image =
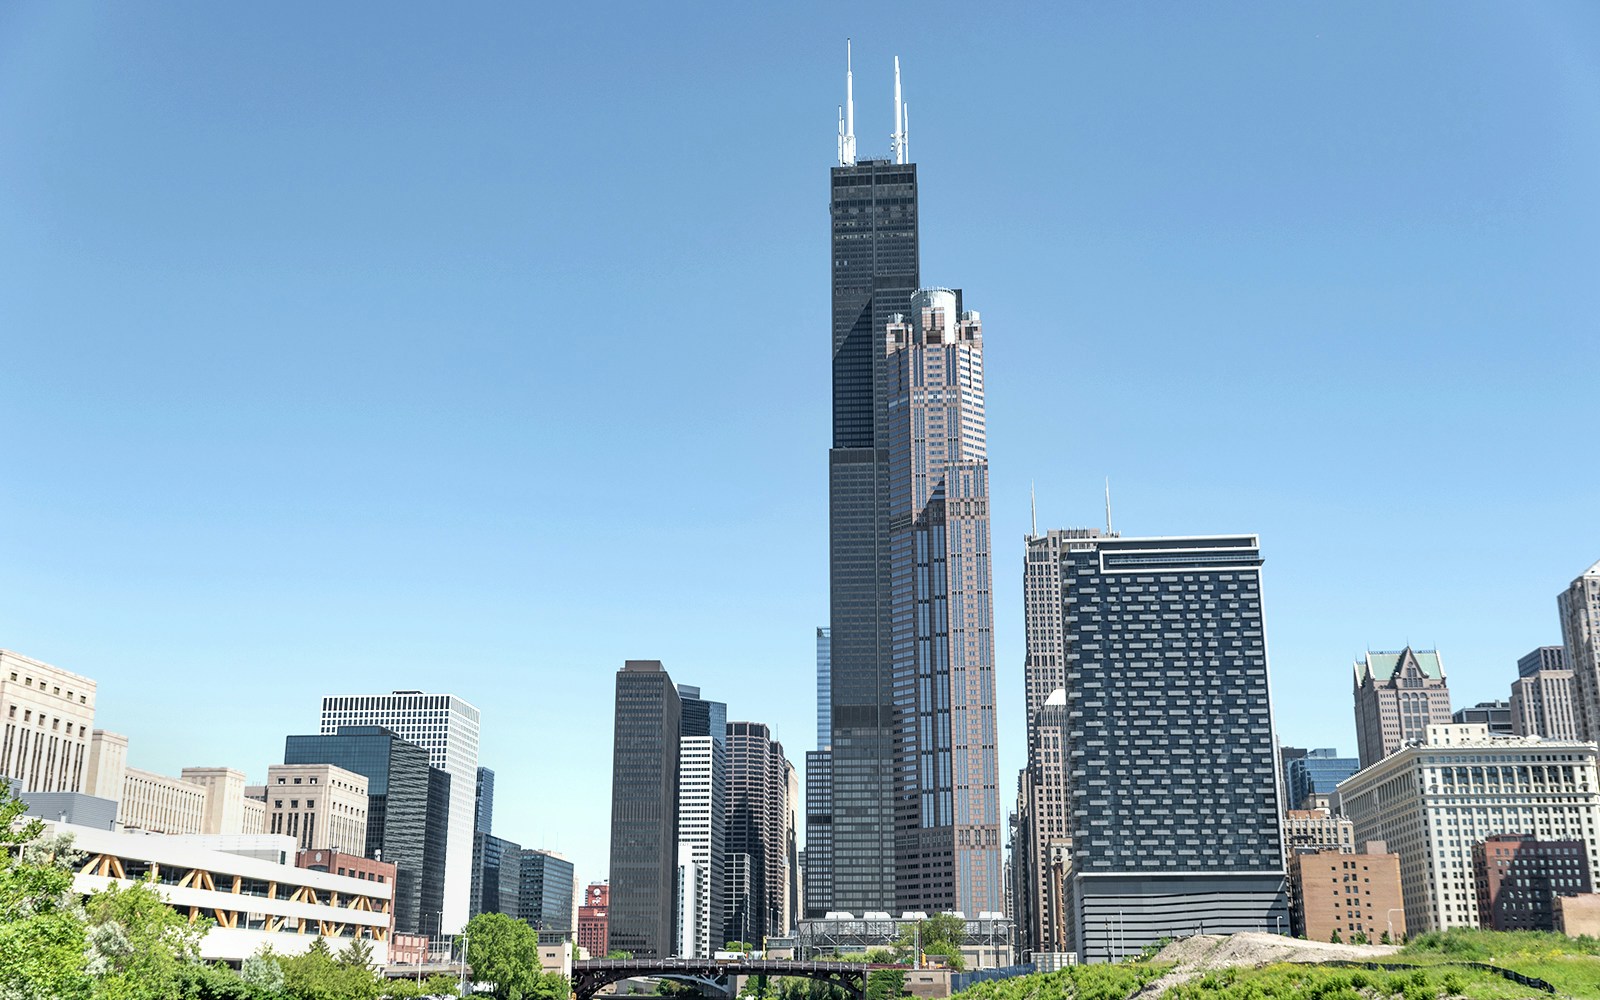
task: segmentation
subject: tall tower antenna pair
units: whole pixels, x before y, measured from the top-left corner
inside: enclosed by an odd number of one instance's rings
[[[847,38],[846,102],[839,107],[838,138],[838,155],[841,166],[854,166],[857,162],[853,94],[853,75],[851,41]],[[895,131],[890,135],[895,164],[909,163],[909,107],[903,100],[899,61],[896,55],[895,60],[894,93],[894,107]]]

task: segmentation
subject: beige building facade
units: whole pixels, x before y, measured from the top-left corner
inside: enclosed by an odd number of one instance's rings
[[[245,799],[245,775],[232,769],[212,767],[185,768],[177,778],[125,766],[119,797],[118,826],[123,829],[177,835],[236,835],[265,833],[264,808]]]
[[[1527,833],[1541,840],[1579,840],[1585,843],[1590,875],[1600,866],[1600,770],[1595,743],[1490,735],[1486,725],[1451,725],[1429,726],[1426,743],[1407,747],[1339,784],[1340,799],[1355,828],[1356,841],[1383,840],[1399,858],[1407,928],[1413,933],[1480,925],[1472,853],[1473,845],[1499,833]]]
[[[1572,671],[1575,700],[1575,712],[1578,738],[1591,741],[1600,741],[1600,562],[1597,562],[1571,583],[1557,598],[1567,668]]]
[[[127,764],[128,736],[99,729],[91,731],[83,793],[105,799],[120,800]]]
[[[23,792],[82,792],[89,745],[94,720],[96,681],[8,650],[0,650],[0,755],[0,776],[18,781]]]
[[[264,803],[268,833],[292,836],[301,850],[329,850],[359,856],[365,854],[368,811],[368,777],[328,764],[279,764],[269,766]]]
[[[1384,844],[1372,843],[1365,853],[1326,851],[1296,855],[1291,859],[1291,881],[1296,929],[1309,940],[1353,942],[1359,934],[1376,944],[1387,934],[1395,944],[1405,938],[1406,926],[1398,855],[1385,852]]]

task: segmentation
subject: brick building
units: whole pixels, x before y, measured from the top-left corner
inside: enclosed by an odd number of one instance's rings
[[[609,952],[609,883],[592,883],[585,888],[582,903],[578,909],[577,943],[593,958],[602,958]]]
[[[1378,942],[1389,932],[1393,941],[1402,940],[1407,932],[1402,900],[1399,856],[1388,852],[1383,842],[1368,842],[1362,854],[1350,854],[1334,850],[1295,855],[1291,860],[1292,897],[1295,901],[1295,922],[1308,940],[1331,941],[1336,933],[1347,944],[1363,933],[1369,941]]]
[[[1585,844],[1578,840],[1538,840],[1530,834],[1497,834],[1472,846],[1480,925],[1497,931],[1520,930],[1555,930],[1554,897],[1558,894],[1590,893],[1593,889]]]

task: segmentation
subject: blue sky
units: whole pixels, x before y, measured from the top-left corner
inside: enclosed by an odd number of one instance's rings
[[[1111,477],[1117,529],[1131,534],[1259,532],[1267,559],[1267,617],[1282,741],[1354,751],[1348,668],[1365,647],[1439,646],[1458,705],[1506,695],[1517,655],[1559,638],[1555,593],[1600,556],[1593,406],[1600,369],[1600,11],[1588,4],[1004,5],[571,5],[19,5],[0,7],[0,644],[99,680],[101,726],[129,734],[136,767],[227,764],[261,777],[288,733],[313,731],[320,695],[418,687],[459,693],[484,709],[483,763],[499,772],[496,833],[573,856],[584,881],[604,876],[612,677],[624,658],[657,658],[741,718],[771,722],[795,760],[813,745],[813,628],[826,622],[827,186],[846,35],[854,37],[861,153],[888,150],[892,56],[901,55],[922,183],[923,280],[960,287],[985,318],[1005,798],[1021,760],[1021,540],[1035,483],[1041,528],[1100,523],[1103,478]]]

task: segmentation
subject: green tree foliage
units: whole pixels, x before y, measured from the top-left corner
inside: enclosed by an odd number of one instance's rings
[[[624,950],[614,949],[605,954],[605,959],[616,960],[629,960],[633,958],[633,953]]]
[[[539,957],[537,932],[524,922],[500,913],[482,913],[472,918],[466,929],[468,944],[467,960],[476,981],[491,984],[496,1000],[564,1000],[570,990],[567,979],[557,973],[543,973]]]
[[[283,968],[272,952],[271,946],[264,946],[257,953],[245,959],[241,966],[240,975],[241,980],[259,993],[269,996],[277,996],[285,991],[285,980]]]
[[[924,955],[942,959],[945,964],[954,969],[964,969],[965,965],[960,946],[965,942],[965,919],[951,914],[938,914],[919,921],[913,926],[904,926],[896,943],[896,954],[906,961],[915,961],[912,951],[919,937],[921,950]]]
[[[71,888],[73,859],[68,838],[42,838],[43,826],[39,821],[21,822],[24,805],[11,794],[9,783],[0,779],[0,996],[8,1000],[75,1000],[89,996],[92,982],[86,971],[85,929]]]
[[[896,1000],[903,995],[907,976],[904,971],[897,969],[875,969],[867,974],[866,991],[866,1000]]]
[[[191,978],[189,967],[200,964],[200,942],[209,927],[209,920],[192,923],[166,903],[152,881],[127,885],[114,883],[88,897],[85,906],[89,950],[88,969],[97,979],[95,997],[107,1000],[163,1000],[180,994],[182,984]]]
[[[304,953],[292,956],[278,956],[277,960],[283,971],[283,988],[285,993],[296,1000],[375,1000],[380,994],[382,984],[378,975],[371,968],[337,961],[325,938],[317,936]]]
[[[372,949],[370,944],[366,939],[356,938],[338,954],[337,961],[340,965],[349,966],[366,969],[372,966]]]

